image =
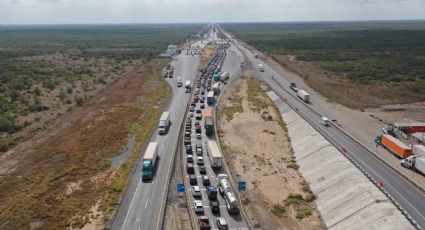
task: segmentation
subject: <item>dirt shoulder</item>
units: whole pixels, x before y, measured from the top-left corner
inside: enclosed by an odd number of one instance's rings
[[[136,69],[127,73],[117,80],[86,101],[81,107],[67,113],[52,124],[38,136],[18,145],[14,148],[1,156],[0,187],[1,194],[0,199],[0,225],[2,229],[77,229],[85,227],[85,229],[103,229],[105,221],[109,219],[127,182],[128,175],[144,142],[149,136],[169,97],[168,85],[160,76],[161,69],[168,60],[162,59],[145,63]],[[133,136],[136,141],[127,162],[118,167],[111,168],[111,158],[120,154],[126,145],[129,136]]]
[[[245,71],[245,75],[233,81],[222,97],[218,110],[218,125],[220,141],[225,153],[226,160],[235,179],[247,182],[248,190],[241,193],[242,201],[249,217],[255,228],[262,229],[322,229],[320,219],[314,203],[314,197],[301,175],[297,170],[290,141],[288,137],[286,126],[283,122],[277,109],[265,93],[268,89],[260,82],[252,78],[252,71]]]
[[[206,45],[201,56],[201,59],[199,68],[201,69],[207,66],[208,61],[209,61],[213,54],[215,49],[215,44],[211,43],[210,43]]]

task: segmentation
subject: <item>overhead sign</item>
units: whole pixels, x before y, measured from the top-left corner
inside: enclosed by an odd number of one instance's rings
[[[240,181],[242,182],[238,182],[238,185],[239,191],[243,191],[246,190],[246,182]]]
[[[185,192],[185,187],[183,183],[178,183],[177,186],[177,191],[180,192]]]

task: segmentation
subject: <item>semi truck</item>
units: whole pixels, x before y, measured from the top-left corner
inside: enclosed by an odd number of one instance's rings
[[[310,93],[309,95],[306,91],[302,90],[298,90],[297,92],[297,96],[302,100],[307,103],[308,103],[310,98]]]
[[[239,211],[238,202],[234,193],[228,180],[228,175],[226,174],[219,174],[217,178],[217,186],[220,193],[223,197],[225,201],[227,210],[228,210],[229,214],[239,214]]]
[[[425,146],[421,145],[413,145],[412,150],[413,155],[401,160],[401,165],[405,167],[421,173],[424,174],[425,174]]]
[[[207,94],[207,104],[210,105],[211,105],[215,102],[214,93],[213,91],[209,91]]]
[[[167,110],[166,112],[163,112],[160,118],[160,120],[158,126],[158,133],[161,135],[166,134],[170,124],[170,114]]]
[[[406,158],[412,155],[412,148],[411,148],[399,140],[390,135],[386,134],[382,134],[384,135],[378,135],[375,139],[376,143],[381,145],[387,149],[399,158]]]
[[[214,81],[217,82],[221,80],[221,77],[219,72],[213,75],[213,77]]]
[[[264,72],[264,68],[263,64],[258,64],[258,68],[260,72]]]
[[[222,167],[223,163],[223,157],[221,152],[216,142],[211,140],[207,142],[208,155],[210,159],[211,165],[214,168],[218,168]]]
[[[214,126],[213,117],[213,113],[211,108],[208,108],[204,110],[204,124],[206,131],[206,135],[208,136],[212,136],[214,132]]]
[[[143,158],[142,165],[142,180],[149,180],[153,178],[153,176],[154,170],[158,155],[158,142],[150,142],[147,148]]]

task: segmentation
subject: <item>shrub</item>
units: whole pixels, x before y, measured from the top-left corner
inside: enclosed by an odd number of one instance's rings
[[[40,96],[41,95],[41,91],[37,86],[34,90],[34,94],[37,96]]]
[[[65,100],[67,96],[66,92],[62,89],[61,90],[59,93],[58,97],[59,97],[61,101],[64,101]]]
[[[6,136],[0,136],[0,151],[5,152],[3,151],[7,151],[10,147],[10,146],[14,144],[14,143],[10,137]]]
[[[51,90],[55,89],[56,85],[55,81],[51,80],[53,79],[49,79],[47,80],[43,83],[44,87],[50,90]]]
[[[79,96],[77,96],[77,98],[76,96],[74,100],[75,102],[78,106],[82,106],[84,99],[83,97]]]
[[[284,206],[280,204],[276,204],[272,207],[271,211],[273,214],[279,217],[282,217],[286,210]]]

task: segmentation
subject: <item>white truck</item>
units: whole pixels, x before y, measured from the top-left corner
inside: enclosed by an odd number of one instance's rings
[[[182,87],[182,78],[181,77],[177,77],[177,87]]]
[[[225,72],[221,74],[221,78],[223,81],[227,81],[229,78],[230,77],[229,72]]]
[[[188,93],[191,91],[191,81],[189,80],[185,82],[185,92]]]
[[[401,165],[405,167],[421,173],[424,174],[425,174],[425,146],[419,145],[413,145],[412,151],[413,155],[401,160]]]
[[[158,133],[161,135],[166,134],[170,124],[170,114],[167,110],[166,112],[163,112],[160,118],[160,120],[158,126]]]
[[[158,152],[158,142],[150,142],[147,148],[143,158],[141,172],[142,170],[142,179],[145,180],[149,180],[153,178],[153,176],[156,160],[157,162]]]
[[[225,201],[227,210],[228,210],[229,214],[239,214],[239,211],[238,202],[229,182],[227,174],[218,174],[217,179],[217,186],[220,193],[223,197]]]
[[[297,96],[302,100],[307,103],[308,103],[310,98],[310,93],[309,95],[306,91],[302,90],[298,90],[297,92]]]
[[[263,64],[258,64],[258,68],[260,72],[264,72],[264,68]]]
[[[217,144],[215,141],[208,141],[207,144],[208,151],[208,155],[210,159],[211,165],[214,168],[218,168],[222,167],[223,163],[223,157]]]
[[[214,91],[209,91],[207,94],[207,103],[208,105],[212,105],[215,101],[214,95]]]
[[[215,92],[213,93],[217,95],[219,93],[220,89],[220,84],[221,83],[217,82],[213,84],[212,89],[212,91]]]

